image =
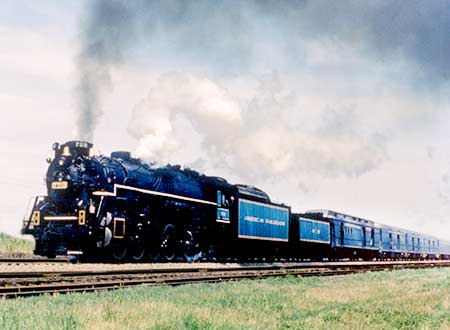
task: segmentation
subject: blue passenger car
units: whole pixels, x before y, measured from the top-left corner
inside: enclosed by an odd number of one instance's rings
[[[437,258],[450,259],[450,243],[431,236],[391,226],[383,225],[372,221],[329,210],[306,211],[305,217],[328,222],[330,229],[330,241],[333,252],[333,256],[337,258],[356,258],[371,259],[375,258],[396,259],[432,259]],[[307,225],[299,223],[301,228]],[[301,237],[301,239],[308,239],[308,237]]]
[[[401,229],[383,225],[379,225],[380,227],[380,234],[379,249],[380,257],[387,258],[398,258],[405,257],[407,253],[407,239],[408,235],[405,231]]]
[[[330,226],[330,242],[333,249],[333,257],[340,258],[373,258],[376,256],[380,234],[376,227],[374,222],[369,220],[363,219],[329,210],[320,210],[316,211],[309,211],[305,213],[309,216],[315,215],[316,219],[326,219]]]

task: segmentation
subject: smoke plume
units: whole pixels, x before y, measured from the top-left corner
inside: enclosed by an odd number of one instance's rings
[[[77,88],[78,119],[77,124],[78,137],[91,140],[102,111],[102,97],[112,86],[111,70],[117,68],[125,59],[130,66],[134,62],[143,65],[142,57],[151,62],[150,66],[164,74],[165,68],[181,72],[200,73],[221,86],[225,80],[235,76],[257,79],[268,72],[276,71],[292,86],[303,86],[308,82],[312,82],[305,93],[326,86],[332,94],[354,97],[366,91],[358,90],[368,82],[377,89],[385,78],[408,89],[425,92],[448,89],[450,73],[450,36],[447,32],[450,21],[445,0],[438,0],[431,3],[415,0],[406,4],[391,0],[378,1],[368,4],[349,0],[336,3],[328,1],[252,1],[238,2],[229,0],[188,2],[180,0],[160,1],[95,0],[89,2],[81,36],[82,49],[77,60],[79,77]],[[374,81],[378,76],[384,79]]]
[[[111,70],[121,63],[126,49],[133,39],[133,26],[134,14],[123,1],[93,1],[90,5],[86,22],[83,22],[83,28],[81,34],[81,51],[77,59],[78,81],[76,89],[77,111],[77,138],[92,142],[97,124],[103,112],[102,105],[102,96],[112,87]]]
[[[365,2],[349,0],[338,1],[309,0],[287,1],[258,0],[240,1],[228,0],[208,1],[157,0],[115,1],[97,0],[91,3],[82,36],[83,46],[79,59],[80,85],[79,135],[91,137],[102,110],[102,97],[111,88],[116,70],[129,75],[135,100],[143,100],[132,109],[119,109],[132,112],[127,132],[136,140],[136,152],[143,158],[160,163],[180,163],[213,175],[221,175],[233,182],[246,182],[260,186],[277,198],[301,209],[312,207],[328,207],[363,215],[368,213],[383,219],[403,219],[421,224],[431,208],[436,216],[449,214],[450,208],[445,198],[433,198],[424,205],[422,196],[448,195],[448,184],[440,180],[448,164],[443,161],[430,163],[426,148],[434,148],[437,154],[447,154],[450,100],[450,18],[447,0],[401,2],[394,0]],[[133,78],[142,76],[145,83],[138,85]]]

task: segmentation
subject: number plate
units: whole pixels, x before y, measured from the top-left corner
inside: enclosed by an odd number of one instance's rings
[[[62,182],[52,182],[51,187],[53,189],[67,189],[68,185],[68,182],[64,181],[60,181]]]

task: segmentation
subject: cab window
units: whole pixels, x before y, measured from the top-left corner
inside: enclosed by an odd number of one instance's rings
[[[221,207],[222,205],[222,193],[221,191],[217,191],[217,206]]]

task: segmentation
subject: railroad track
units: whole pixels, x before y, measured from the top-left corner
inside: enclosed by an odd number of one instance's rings
[[[66,263],[71,261],[67,258],[52,259],[44,258],[36,258],[29,257],[25,258],[0,258],[0,265],[14,264],[35,263],[43,263],[47,264],[54,263]]]
[[[45,294],[76,292],[87,292],[107,290],[142,285],[152,286],[159,285],[178,285],[192,283],[212,283],[233,280],[263,278],[278,276],[323,276],[340,275],[371,271],[381,271],[416,268],[450,267],[450,261],[417,261],[413,262],[399,261],[392,261],[388,262],[333,262],[325,263],[319,262],[288,264],[225,266],[216,268],[192,267],[186,268],[146,269],[94,271],[82,271],[6,272],[0,273],[0,297],[7,298],[21,297]]]

